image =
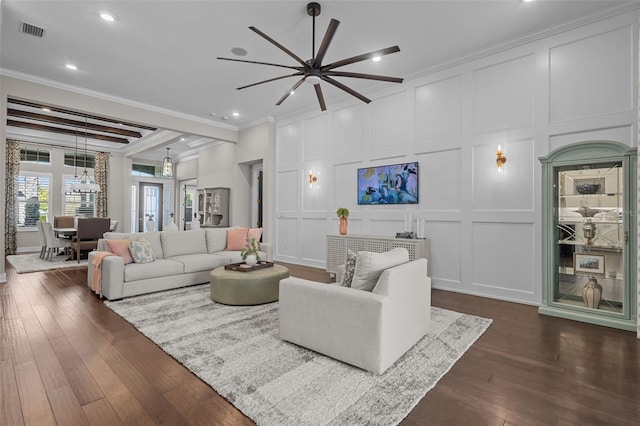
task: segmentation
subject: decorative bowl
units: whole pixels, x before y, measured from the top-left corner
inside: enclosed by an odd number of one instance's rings
[[[593,184],[589,183],[583,183],[585,184],[580,184],[576,185],[576,189],[579,194],[594,194],[599,191],[601,185],[596,183]]]

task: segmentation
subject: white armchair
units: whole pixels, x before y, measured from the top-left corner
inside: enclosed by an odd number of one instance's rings
[[[279,326],[280,338],[380,375],[426,334],[430,326],[431,281],[427,274],[427,260],[422,258],[384,270],[371,292],[336,285],[320,283],[293,277],[280,281],[279,306]]]

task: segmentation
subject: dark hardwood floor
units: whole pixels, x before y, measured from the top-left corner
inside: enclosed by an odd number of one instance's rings
[[[8,283],[0,285],[1,342],[0,347],[0,425],[79,425],[84,424],[107,425],[248,425],[253,423],[207,386],[109,309],[86,289],[86,267],[38,273],[18,274],[7,264]],[[640,342],[633,333],[538,315],[536,307],[434,290],[432,305],[494,319],[491,327],[420,402],[403,422],[404,426],[421,425],[638,425],[640,417]],[[295,276],[326,282],[330,279],[324,271],[287,264]]]

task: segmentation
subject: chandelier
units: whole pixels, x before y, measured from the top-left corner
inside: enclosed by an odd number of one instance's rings
[[[76,174],[70,188],[72,192],[77,193],[95,193],[101,191],[100,185],[94,183],[93,179],[88,175],[87,168],[87,117],[85,117],[85,133],[84,156],[84,170],[82,175],[78,178]],[[76,153],[74,157],[74,162],[77,166],[77,130],[76,132]]]

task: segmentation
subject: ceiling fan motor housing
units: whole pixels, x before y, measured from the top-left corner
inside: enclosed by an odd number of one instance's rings
[[[309,16],[319,16],[321,12],[321,6],[319,3],[315,2],[311,2],[307,4],[307,12]]]

